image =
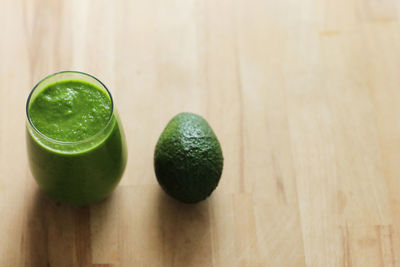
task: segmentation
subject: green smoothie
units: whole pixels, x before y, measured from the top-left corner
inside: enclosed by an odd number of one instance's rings
[[[39,90],[30,96],[27,107],[28,119],[27,144],[29,160],[32,173],[42,190],[56,200],[74,205],[83,205],[100,201],[110,194],[119,182],[126,164],[126,148],[123,134],[118,116],[114,109],[111,97],[107,91],[91,82],[74,78],[70,78],[47,83],[43,88],[34,89],[34,91]],[[81,74],[72,72],[74,77]]]

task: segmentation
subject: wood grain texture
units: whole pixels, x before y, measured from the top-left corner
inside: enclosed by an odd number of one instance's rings
[[[90,0],[0,0],[0,60],[0,266],[56,266],[216,266],[400,266],[400,6],[397,0],[219,0],[131,0]],[[75,208],[55,203],[39,191],[29,171],[25,149],[25,101],[30,90],[44,75],[70,69],[91,73],[103,81],[112,91],[127,137],[129,157],[126,171],[119,187],[107,200],[89,207]],[[158,185],[153,171],[153,152],[158,136],[170,118],[181,111],[191,111],[202,115],[208,120],[219,138],[224,152],[225,164],[220,185],[209,199],[196,205],[182,205],[164,194]]]

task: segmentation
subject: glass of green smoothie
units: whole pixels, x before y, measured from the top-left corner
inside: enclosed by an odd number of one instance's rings
[[[105,198],[115,189],[121,178],[126,165],[127,158],[126,143],[121,123],[110,92],[102,82],[89,74],[73,71],[64,71],[47,76],[34,87],[28,97],[26,107],[27,119],[26,134],[28,155],[31,171],[40,188],[48,195],[57,201],[74,205],[85,205],[95,203]]]

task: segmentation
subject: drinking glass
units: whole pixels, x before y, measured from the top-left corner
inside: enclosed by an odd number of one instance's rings
[[[27,149],[31,173],[42,191],[57,201],[74,205],[85,205],[95,203],[105,198],[115,189],[121,178],[126,165],[127,157],[126,143],[121,122],[110,92],[102,82],[93,76],[86,73],[74,71],[63,71],[48,76],[43,79],[32,89],[27,100],[26,107],[27,120],[26,125],[26,135]],[[74,142],[58,141],[47,136],[37,129],[31,119],[29,109],[31,103],[40,92],[50,84],[64,80],[81,81],[85,83],[91,83],[108,95],[111,102],[111,112],[105,127],[87,139]]]

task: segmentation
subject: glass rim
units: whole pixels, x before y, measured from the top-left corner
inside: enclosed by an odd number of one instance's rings
[[[87,143],[95,139],[101,135],[104,131],[104,130],[108,128],[111,123],[114,112],[114,102],[111,94],[107,87],[99,79],[92,75],[81,71],[66,70],[64,71],[60,71],[46,76],[39,81],[31,90],[28,96],[26,103],[26,114],[29,124],[35,132],[39,134],[40,137],[52,143],[63,145],[71,145],[78,144]],[[110,99],[111,103],[111,108],[109,117],[108,117],[106,125],[95,134],[87,138],[81,140],[75,141],[63,141],[54,139],[44,134],[38,129],[36,127],[32,121],[29,115],[29,105],[33,94],[40,84],[52,77],[60,74],[64,74],[66,73],[78,74],[80,75],[89,77],[100,83],[100,85],[104,88]]]

